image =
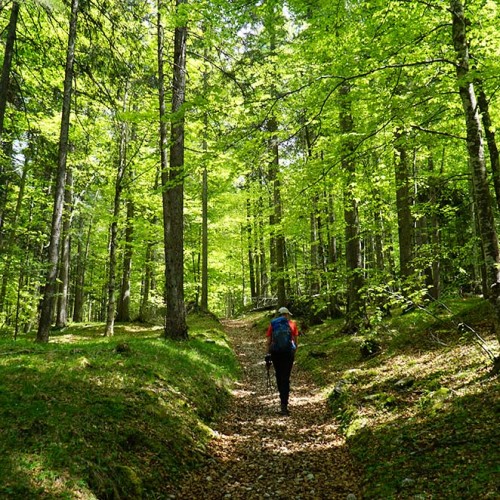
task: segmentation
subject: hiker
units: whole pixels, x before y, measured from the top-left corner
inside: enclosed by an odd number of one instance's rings
[[[296,323],[290,319],[291,313],[286,307],[280,307],[278,311],[279,316],[271,321],[266,333],[267,339],[267,350],[268,356],[270,355],[275,372],[277,385],[280,396],[281,409],[280,410],[281,415],[289,415],[288,407],[290,386],[290,377],[298,342],[298,329]]]

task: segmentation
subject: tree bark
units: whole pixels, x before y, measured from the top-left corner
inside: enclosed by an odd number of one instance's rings
[[[280,181],[278,176],[279,164],[279,148],[276,135],[277,129],[276,117],[271,117],[268,122],[268,130],[271,134],[270,144],[271,160],[269,167],[269,180],[272,190],[270,223],[271,229],[271,249],[272,281],[277,293],[278,303],[282,305],[286,304],[285,271],[284,259],[285,245],[284,237],[281,225],[282,221],[282,212],[281,189]]]
[[[493,126],[489,110],[489,103],[481,83],[478,81],[478,103],[482,118],[482,122],[487,143],[490,160],[493,184],[496,198],[497,209],[500,211],[500,160],[498,148],[496,143],[495,130]]]
[[[202,149],[205,154],[203,160],[202,185],[202,226],[201,249],[201,297],[200,306],[202,311],[208,311],[208,174],[207,159],[206,155],[208,150],[207,138],[208,122],[208,113],[204,113],[204,135],[202,145]],[[208,73],[204,70],[203,77],[203,90],[205,96],[208,92]],[[208,60],[208,52],[205,48],[204,56]]]
[[[247,211],[246,216],[246,233],[247,237],[248,259],[249,276],[251,296],[252,302],[255,304],[257,296],[256,289],[256,285],[254,260],[254,253],[253,238],[252,229],[251,202],[250,198],[247,198],[246,203],[246,207]]]
[[[461,0],[450,0],[450,7],[452,18],[452,38],[457,58],[456,67],[457,81],[464,112],[467,135],[467,148],[473,183],[481,241],[482,241],[488,282],[491,292],[489,297],[495,313],[495,328],[497,337],[500,342],[500,255],[498,239],[492,207],[484,157],[484,148],[478,104],[476,98],[472,77],[469,70],[469,58],[466,22],[463,6]],[[498,357],[496,363],[500,363],[500,359]]]
[[[10,75],[17,29],[17,23],[20,7],[20,3],[14,0],[12,6],[8,29],[7,39],[4,52],[4,56],[0,86],[0,141],[2,137],[4,128],[4,121],[10,83]]]
[[[166,157],[162,162],[163,212],[165,253],[166,313],[164,335],[168,338],[183,340],[188,338],[188,333],[184,300],[184,223],[183,219],[184,197],[184,135],[185,121],[184,112],[182,108],[185,100],[186,76],[186,51],[187,27],[184,25],[175,27],[174,44],[171,111],[173,116],[171,124],[170,161],[167,169]],[[159,2],[158,17],[158,55],[160,86],[160,123],[165,123],[165,110],[163,68],[163,37],[161,23],[161,2]],[[160,135],[160,149],[164,151],[166,139],[166,129]],[[187,0],[176,0],[176,9],[187,2]]]
[[[70,118],[73,71],[77,28],[77,21],[79,5],[79,0],[71,0],[71,13],[66,60],[62,111],[61,126],[59,142],[58,165],[56,177],[56,186],[54,196],[54,204],[51,227],[51,233],[49,246],[48,267],[40,310],[40,316],[36,340],[38,342],[48,342],[53,312],[59,254],[59,248],[61,233],[61,225],[64,202],[66,171]]]
[[[125,123],[121,122],[118,125],[119,132],[118,163],[115,184],[115,192],[113,210],[113,218],[110,229],[109,250],[109,263],[107,293],[106,324],[104,336],[114,336],[114,327],[116,308],[116,276],[117,258],[118,236],[118,222],[120,214],[121,202],[121,196],[123,189],[123,181],[126,171],[127,127]]]
[[[68,322],[68,309],[69,287],[70,270],[71,242],[70,234],[72,209],[72,193],[73,183],[71,170],[67,170],[66,178],[65,199],[63,215],[63,226],[59,276],[59,289],[57,301],[56,328],[63,328],[67,326]]]
[[[10,140],[7,148],[2,141],[3,137],[5,113],[10,89],[10,78],[12,62],[17,31],[17,24],[20,8],[20,3],[14,0],[12,6],[7,32],[7,36],[4,54],[0,84],[0,146],[5,152],[13,147]],[[8,195],[9,185],[9,174],[6,173],[2,162],[0,162],[0,250],[3,250],[3,238],[4,216],[5,207]]]
[[[429,220],[430,240],[432,252],[434,256],[431,265],[432,285],[429,291],[430,294],[433,299],[438,300],[440,296],[441,288],[441,264],[440,260],[441,250],[441,243],[438,212],[438,195],[439,197],[438,179],[436,175],[434,175],[434,162],[431,155],[429,158],[429,169],[431,173],[429,191],[429,198],[431,210],[431,214]]]
[[[83,236],[83,222],[80,226],[81,233],[80,231],[78,242],[78,250],[76,270],[73,315],[73,321],[78,323],[83,321],[83,314],[85,294],[84,293],[86,264],[90,246],[90,238],[92,230],[92,221],[90,219],[86,236],[85,247],[82,240]]]
[[[127,201],[127,211],[125,235],[125,245],[123,259],[123,264],[121,285],[117,311],[117,321],[126,322],[131,322],[130,310],[131,290],[132,256],[133,258],[134,220],[134,215],[135,209],[133,200],[129,198]]]
[[[410,193],[410,174],[409,161],[406,147],[402,141],[404,138],[398,130],[396,133],[395,175],[396,187],[396,201],[398,225],[399,249],[400,276],[403,281],[408,279],[412,275],[413,269],[412,263],[413,253],[414,229],[414,222],[411,213],[411,209],[412,201]]]
[[[139,313],[138,322],[146,322],[148,318],[147,312],[148,310],[148,305],[151,286],[152,269],[153,247],[153,243],[148,242],[146,247],[144,276],[143,278],[141,303]]]
[[[343,136],[342,141],[343,147],[341,164],[346,177],[344,192],[344,210],[346,246],[347,284],[347,309],[346,322],[343,328],[343,332],[353,334],[358,332],[362,325],[366,320],[365,304],[361,292],[364,282],[362,259],[358,205],[354,192],[356,168],[352,157],[354,146],[350,136],[355,128],[351,111],[350,87],[347,83],[341,87],[340,92],[341,103],[340,120],[340,131]]]
[[[260,286],[260,297],[267,297],[269,290],[268,265],[266,256],[266,252],[264,238],[264,222],[263,218],[260,214],[262,213],[263,209],[263,202],[262,198],[259,198],[258,221],[258,229],[259,235],[258,239],[259,243],[259,257],[260,279],[259,278]]]
[[[2,251],[5,255],[5,262],[3,270],[2,282],[0,290],[0,312],[4,311],[5,304],[7,296],[7,287],[11,274],[12,254],[11,252],[17,235],[18,225],[20,215],[25,191],[28,169],[28,160],[25,155],[25,162],[21,178],[14,216],[5,244],[2,249]]]

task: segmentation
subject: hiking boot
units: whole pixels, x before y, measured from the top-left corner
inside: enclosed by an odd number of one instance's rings
[[[283,416],[289,416],[290,413],[289,412],[287,405],[283,404],[281,406],[280,414]]]

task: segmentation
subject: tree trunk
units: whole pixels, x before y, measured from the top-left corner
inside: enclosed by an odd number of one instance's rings
[[[134,229],[133,225],[134,219],[134,203],[132,199],[127,199],[127,213],[125,235],[125,245],[123,259],[123,264],[121,285],[117,311],[117,321],[126,322],[131,322],[130,310],[131,290],[131,279],[132,267],[133,247]]]
[[[12,182],[13,174],[11,164],[14,154],[12,141],[10,137],[9,140],[0,141],[0,156],[3,156],[3,161],[0,161],[0,253],[3,253],[4,245],[5,219],[6,210],[9,193],[10,183]],[[10,170],[7,169],[8,166]]]
[[[72,207],[72,193],[73,183],[71,170],[68,170],[66,178],[65,201],[64,205],[63,218],[62,244],[60,260],[59,279],[59,290],[57,300],[56,327],[63,328],[67,326],[68,322],[68,303],[69,289],[71,242],[70,235]]]
[[[121,203],[121,196],[123,189],[123,180],[126,172],[127,126],[122,122],[118,124],[119,132],[119,144],[117,173],[115,183],[115,190],[113,214],[113,218],[110,229],[109,252],[109,262],[107,292],[107,302],[105,336],[114,336],[114,327],[116,308],[116,272],[117,258],[118,236],[118,221],[120,213]]]
[[[326,261],[329,292],[329,301],[328,308],[330,317],[337,318],[342,315],[338,302],[339,303],[334,281],[337,263],[339,258],[338,251],[337,239],[334,232],[335,220],[334,198],[332,193],[328,193],[326,203],[328,207],[327,224],[327,254]]]
[[[255,269],[254,266],[254,251],[253,242],[252,227],[251,206],[251,202],[250,198],[247,198],[246,205],[247,210],[246,231],[247,238],[248,256],[248,261],[249,275],[251,295],[252,303],[255,304],[257,296],[256,291]]]
[[[271,229],[271,252],[272,282],[277,293],[278,303],[282,305],[286,304],[285,273],[284,259],[285,245],[284,237],[281,225],[282,219],[281,185],[278,177],[279,163],[279,148],[276,135],[277,129],[276,117],[271,117],[268,122],[268,130],[271,134],[270,144],[271,160],[269,167],[269,180],[271,184],[272,190],[270,223]]]
[[[175,27],[173,65],[172,94],[171,110],[172,114],[171,130],[170,163],[167,170],[166,157],[162,162],[163,212],[165,257],[166,307],[165,329],[164,334],[166,338],[179,339],[188,339],[188,333],[184,300],[184,223],[183,219],[184,195],[184,134],[185,120],[183,106],[185,98],[186,78],[186,49],[187,27],[184,25]],[[160,123],[165,123],[165,110],[163,68],[163,38],[161,23],[160,3],[159,1],[158,18],[158,52],[160,96]],[[164,151],[166,140],[166,129],[160,135],[160,149]],[[187,2],[187,0],[176,0],[176,9]]]
[[[83,321],[83,314],[85,294],[84,295],[85,278],[86,264],[90,246],[90,238],[92,230],[92,220],[90,220],[87,232],[85,246],[85,248],[82,240],[83,226],[83,222],[80,226],[81,233],[80,231],[78,242],[78,251],[76,271],[75,284],[73,316],[73,321],[78,323]]]
[[[414,222],[411,213],[411,208],[412,202],[410,192],[410,182],[409,161],[406,147],[402,142],[403,136],[399,131],[395,133],[396,139],[395,171],[396,191],[396,200],[398,227],[399,243],[399,252],[400,276],[403,282],[409,278],[413,271],[412,260],[413,254]]]
[[[69,31],[65,73],[61,126],[59,142],[58,164],[54,197],[54,204],[51,227],[51,232],[48,255],[48,268],[40,311],[40,316],[36,340],[38,342],[48,342],[54,304],[54,298],[58,266],[61,225],[64,202],[67,157],[71,102],[73,71],[77,25],[77,20],[79,4],[77,0],[71,0],[71,15]]]
[[[318,216],[317,206],[318,202],[318,197],[316,194],[312,200],[312,210],[309,217],[310,221],[310,262],[309,285],[309,290],[311,295],[318,295],[320,291],[319,267],[320,258],[319,255],[319,249],[320,243],[319,239]]]
[[[202,149],[205,154],[203,160],[202,187],[202,227],[201,250],[201,299],[200,306],[202,311],[208,311],[208,176],[207,159],[206,154],[208,150],[207,140],[208,120],[208,112],[204,113],[204,135],[202,145]],[[203,77],[203,92],[206,96],[208,92],[208,73],[204,70]],[[205,48],[205,57],[208,61],[208,52]]]
[[[16,37],[18,15],[20,8],[20,3],[14,0],[12,6],[8,29],[7,39],[4,52],[4,56],[0,86],[0,141],[3,134],[5,113],[8,96],[9,88],[10,75]]]
[[[148,240],[146,246],[144,271],[141,291],[142,293],[138,321],[145,322],[149,319],[148,309],[149,303],[150,291],[155,288],[154,277],[153,271],[154,267],[155,248],[156,244],[154,241]],[[158,191],[160,172],[158,169],[157,171],[154,184],[154,191]],[[155,215],[152,220],[151,224],[155,227],[158,222],[157,216]]]
[[[0,146],[5,151],[13,147],[10,141],[7,149],[2,141],[4,128],[5,113],[9,94],[11,69],[17,30],[17,23],[20,7],[20,3],[14,0],[12,6],[7,33],[0,85]],[[9,176],[4,169],[3,162],[0,162],[0,250],[3,250],[3,237],[4,215],[5,206],[7,201],[9,185]]]
[[[142,286],[142,294],[140,307],[138,321],[141,322],[146,322],[148,318],[148,305],[151,286],[153,266],[152,264],[153,254],[153,242],[148,242],[146,247],[145,258],[145,266],[143,279]]]
[[[450,7],[452,18],[452,31],[453,43],[457,57],[456,69],[459,92],[462,101],[467,133],[467,149],[472,175],[481,241],[482,241],[488,282],[490,289],[490,300],[495,312],[496,337],[500,340],[500,252],[491,201],[484,157],[484,148],[478,107],[471,75],[469,69],[469,56],[466,29],[466,21],[461,0],[450,0]]]
[[[258,239],[259,245],[259,249],[260,285],[260,292],[259,296],[264,297],[268,296],[269,286],[268,269],[268,265],[266,255],[264,236],[264,221],[261,215],[263,210],[263,202],[262,198],[259,198],[258,221],[258,229],[259,235]]]
[[[490,160],[493,184],[496,197],[496,202],[498,210],[500,210],[500,160],[498,148],[496,143],[495,130],[491,118],[489,110],[489,103],[481,83],[479,81],[478,88],[479,89],[478,96],[478,103],[481,114],[484,131],[487,143]]]
[[[433,299],[438,300],[440,296],[441,282],[440,272],[441,270],[441,265],[440,261],[441,249],[438,209],[438,199],[439,193],[437,184],[439,179],[433,174],[434,170],[434,163],[431,155],[429,158],[429,169],[432,175],[430,179],[429,194],[429,198],[431,209],[431,214],[429,222],[430,240],[432,252],[434,256],[431,265],[432,285],[429,291],[430,294]]]
[[[346,177],[344,192],[344,210],[346,246],[347,284],[347,310],[346,323],[343,328],[344,333],[357,333],[362,325],[366,320],[365,305],[361,293],[364,282],[360,234],[360,224],[358,210],[358,203],[354,192],[355,182],[355,164],[351,156],[354,151],[354,145],[350,136],[354,128],[353,119],[351,112],[350,86],[346,84],[340,88],[341,101],[340,122],[340,131],[343,135],[342,167]]]
[[[0,312],[4,311],[5,304],[7,296],[7,287],[11,275],[12,253],[12,249],[17,233],[19,219],[23,202],[28,170],[28,160],[25,156],[25,162],[21,178],[14,216],[5,244],[1,251],[5,254],[5,262],[3,270],[2,282],[0,290]]]

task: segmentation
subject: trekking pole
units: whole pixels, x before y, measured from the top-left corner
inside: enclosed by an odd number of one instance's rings
[[[270,354],[267,354],[265,357],[266,370],[267,374],[267,389],[269,392],[272,388],[272,384],[271,379],[270,370],[272,363]]]

